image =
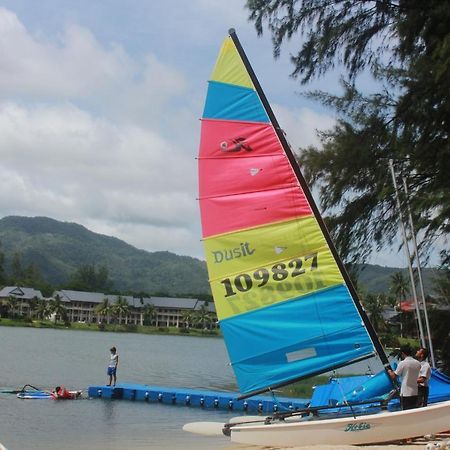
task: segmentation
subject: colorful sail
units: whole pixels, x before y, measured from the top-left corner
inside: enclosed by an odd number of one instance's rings
[[[255,87],[255,78],[235,37],[232,32],[224,41],[209,84],[201,126],[201,138],[199,156],[199,191],[203,236],[210,283],[221,328],[241,393],[250,394],[279,386],[307,376],[324,372],[372,356],[375,352],[373,341],[366,328],[345,278],[320,224],[311,197],[301,185],[298,173],[287,153],[277,125],[261,91]]]

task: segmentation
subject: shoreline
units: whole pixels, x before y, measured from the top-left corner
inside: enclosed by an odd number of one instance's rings
[[[223,338],[221,331],[209,330],[206,332],[202,330],[192,329],[187,330],[182,328],[170,327],[156,327],[136,325],[112,324],[104,324],[105,326],[101,328],[97,324],[73,323],[69,326],[61,322],[56,324],[50,321],[34,320],[31,322],[6,318],[0,318],[0,326],[15,328],[26,328],[45,329],[68,330],[100,332],[125,333],[170,336],[202,337]]]

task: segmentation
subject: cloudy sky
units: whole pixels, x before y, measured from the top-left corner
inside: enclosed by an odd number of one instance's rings
[[[280,123],[294,148],[317,142],[314,130],[330,128],[334,121],[331,113],[297,95],[303,90],[314,88],[338,91],[338,73],[305,88],[290,78],[289,49],[284,50],[280,59],[273,60],[270,36],[258,38],[244,6],[246,0],[171,0],[159,1],[137,0],[0,0],[0,215],[47,216],[59,220],[79,223],[93,231],[117,237],[139,248],[151,251],[166,250],[179,254],[203,258],[197,196],[197,172],[195,159],[199,142],[200,118],[209,77],[222,41],[230,27],[235,28]],[[403,265],[403,255],[378,255],[373,262],[389,265]]]

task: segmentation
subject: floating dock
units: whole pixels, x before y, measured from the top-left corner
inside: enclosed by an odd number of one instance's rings
[[[274,397],[266,395],[255,396],[251,398],[243,400],[238,400],[239,394],[235,392],[216,391],[184,388],[176,388],[135,384],[121,383],[113,387],[105,385],[97,386],[90,386],[88,389],[88,396],[92,398],[115,399],[121,399],[135,401],[145,401],[151,403],[160,403],[170,405],[176,405],[192,407],[227,410],[232,411],[255,412],[263,414],[269,414],[279,411],[296,410],[305,408],[309,400],[284,397]]]

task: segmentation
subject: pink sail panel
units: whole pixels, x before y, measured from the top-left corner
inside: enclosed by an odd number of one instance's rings
[[[275,132],[271,124],[256,122],[245,122],[207,119],[202,119],[201,136],[200,145],[199,158],[224,157],[230,156],[238,158],[276,154],[284,154],[283,149]]]
[[[204,237],[235,231],[312,215],[311,210],[287,157],[271,124],[251,122],[210,120],[203,119],[199,158],[199,193]]]
[[[204,198],[200,200],[200,208],[203,227],[203,237],[208,237],[216,235],[255,227],[271,223],[287,221],[299,217],[312,216],[312,212],[304,194],[299,196],[299,186],[285,188],[276,188],[271,190],[216,197]]]
[[[234,158],[230,156],[227,158],[223,158],[220,162],[216,159],[203,159],[199,160],[199,188],[201,199],[208,198],[212,196],[223,196],[267,190],[278,188],[299,187],[298,181],[287,158],[283,155],[264,156],[256,158]]]

